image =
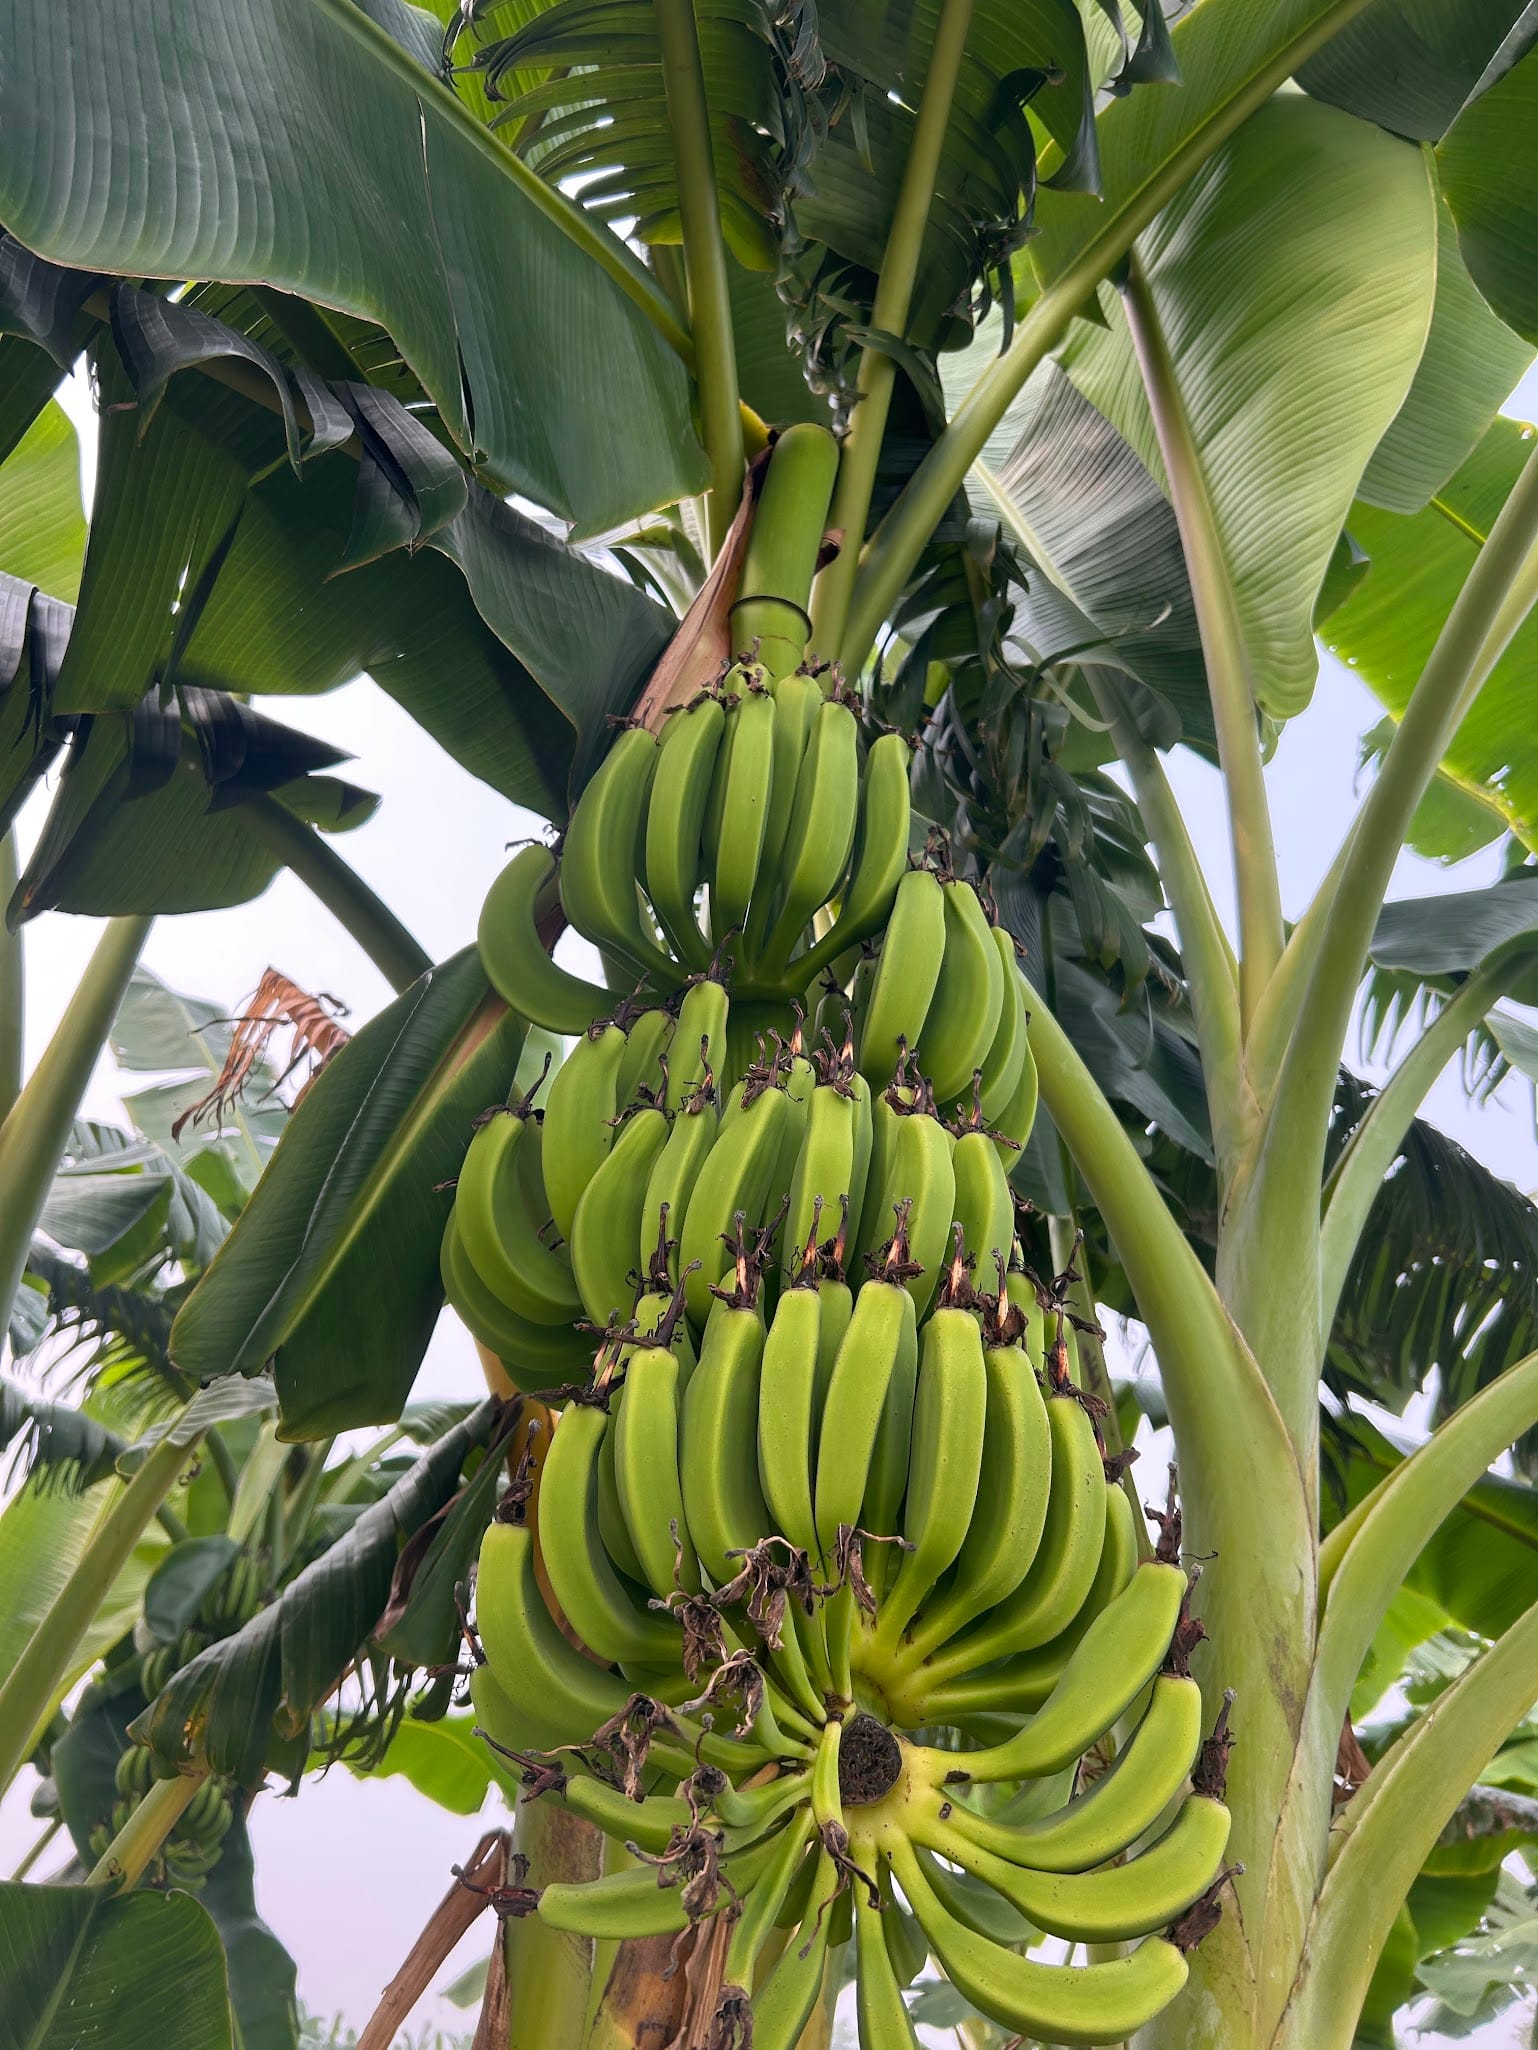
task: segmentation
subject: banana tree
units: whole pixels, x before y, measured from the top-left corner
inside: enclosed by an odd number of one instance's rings
[[[1049,1217],[1052,1267],[1088,1232],[1076,1307],[1135,1313],[1155,1351],[1210,1642],[1196,1657],[1211,1714],[1232,1687],[1241,1736],[1229,1775],[1235,1896],[1149,2044],[1348,2045],[1382,1999],[1413,1893],[1477,1780],[1538,1697],[1538,1609],[1470,1619],[1479,1647],[1331,1821],[1342,1726],[1425,1551],[1538,1419],[1529,1316],[1475,1317],[1393,1239],[1426,1089],[1466,1044],[1516,1048],[1538,922],[1528,861],[1537,771],[1523,714],[1537,645],[1538,483],[1529,430],[1496,415],[1538,341],[1538,217],[1532,205],[1538,25],[1510,0],[1406,10],[1394,0],[1201,0],[1170,26],[1158,6],[942,0],[882,14],[855,0],[807,11],[615,0],[530,9],[268,0],[254,7],[8,5],[0,179],[0,420],[16,448],[63,365],[86,353],[106,405],[98,488],[74,618],[26,562],[9,608],[12,808],[61,749],[70,764],[12,905],[121,916],[67,1072],[37,1076],[0,1132],[0,1163],[34,1213],[147,916],[246,896],[353,808],[244,711],[242,696],[322,690],[364,669],[493,789],[562,823],[621,718],[656,726],[750,636],[837,660],[869,717],[916,735],[912,796],[1021,942],[1043,1109],[1015,1181]],[[318,1082],[178,1325],[171,1356],[194,1378],[273,1373],[285,1436],[314,1439],[399,1416],[442,1297],[438,1248],[468,1116],[506,1090],[524,1035],[469,953],[415,983]],[[1264,764],[1316,687],[1320,636],[1382,700],[1377,773],[1314,900],[1284,916]],[[161,1762],[250,1779],[269,1759],[280,1624],[197,1659],[145,1727]],[[660,1958],[627,1948],[593,1989],[539,1922],[508,1922],[512,2039],[625,2043],[665,2000]],[[1382,911],[1402,845],[1460,853],[1506,833],[1511,871],[1451,928]],[[1409,1457],[1321,1438],[1320,1385],[1407,1393],[1436,1367],[1446,1419]],[[1160,756],[1180,745],[1218,764],[1229,817],[1238,926],[1224,930]],[[1388,976],[1423,1024],[1384,1087],[1365,1093],[1341,1073],[1363,983]],[[831,500],[776,490],[783,465],[747,463],[793,421],[838,430]],[[361,1647],[393,1636],[366,1592],[309,1660],[283,1714],[305,1716]],[[368,924],[403,984],[420,963],[333,869],[332,903]],[[547,1880],[595,1853],[528,1822]],[[197,818],[199,859],[173,887],[158,869]],[[1322,1454],[1358,1458],[1342,1515]],[[1381,1327],[1409,1290],[1417,1308],[1393,1347]],[[1451,1270],[1489,1289],[1457,1229]],[[467,1451],[456,1443],[432,1486],[444,1502]]]

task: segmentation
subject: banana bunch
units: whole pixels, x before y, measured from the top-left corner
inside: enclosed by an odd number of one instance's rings
[[[1152,1556],[1127,1492],[1109,1482],[1093,1404],[1073,1383],[1071,1327],[1058,1311],[1050,1344],[1039,1291],[999,1256],[994,1294],[973,1285],[961,1233],[921,1312],[904,1204],[852,1293],[803,1179],[809,1226],[789,1279],[765,1232],[739,1224],[696,1349],[690,1341],[686,1275],[653,1319],[607,1333],[592,1380],[559,1416],[537,1477],[513,1488],[481,1548],[474,1603],[482,1658],[469,1683],[482,1733],[522,1766],[529,1789],[559,1799],[630,1848],[634,1862],[586,1885],[547,1885],[538,1912],[555,1927],[602,1939],[682,1932],[720,1912],[730,1917],[717,2037],[792,2050],[817,1997],[829,1946],[856,1939],[863,2050],[905,2050],[916,2043],[900,1990],[931,1953],[971,2001],[1010,2029],[1064,2043],[1120,2042],[1166,2005],[1185,1980],[1185,1950],[1209,1925],[1229,1825],[1221,1794],[1227,1720],[1202,1744],[1200,1693],[1186,1662],[1196,1640],[1173,1491]],[[1138,1946],[1114,1962],[1049,1967],[1015,1947],[1035,1933]]]
[[[173,1834],[158,1852],[151,1874],[156,1881],[196,1891],[222,1855],[224,1839],[234,1822],[234,1811],[228,1786],[216,1778],[208,1778],[201,1784],[178,1819]],[[143,1746],[132,1744],[119,1755],[113,1776],[117,1796],[108,1822],[96,1824],[87,1840],[92,1853],[99,1859],[149,1791],[155,1776],[151,1753]]]
[[[503,1360],[515,1384],[534,1391],[584,1378],[591,1359],[590,1331],[658,1317],[682,1281],[691,1338],[701,1338],[732,1263],[737,1230],[778,1235],[780,1259],[765,1281],[769,1308],[812,1263],[829,1279],[857,1281],[903,1215],[910,1265],[905,1279],[920,1318],[928,1308],[958,1229],[976,1270],[985,1276],[1013,1245],[1014,1211],[1007,1165],[1029,1133],[1035,1106],[1035,1076],[1012,962],[1006,1068],[974,1068],[970,1103],[944,1116],[933,1085],[899,1034],[893,1068],[876,1093],[859,1063],[848,1010],[808,1049],[797,1014],[743,1049],[739,1013],[756,1025],[760,1007],[735,1003],[712,975],[691,982],[673,1011],[627,1005],[586,1029],[550,1083],[544,1111],[534,1109],[535,1091],[481,1119],[466,1154],[439,1252],[444,1292],[475,1336]],[[989,1121],[990,1088],[999,1082],[1008,1099],[997,1124]]]

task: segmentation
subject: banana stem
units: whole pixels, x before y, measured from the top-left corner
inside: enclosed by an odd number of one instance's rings
[[[130,1892],[173,1831],[175,1825],[197,1793],[206,1776],[200,1773],[156,1781],[131,1814],[89,1875],[86,1884],[122,1893]]]
[[[254,831],[345,928],[398,994],[405,990],[432,966],[431,960],[399,920],[329,844],[325,837],[271,796],[264,795],[248,802],[242,809]]]
[[[0,1129],[0,1325],[5,1321],[24,1272],[31,1240],[81,1100],[153,921],[149,916],[110,919],[59,1026]]]
[[[739,581],[740,595],[731,610],[732,645],[743,650],[757,643],[758,655],[774,680],[791,672],[805,653],[811,628],[807,611],[839,459],[838,445],[828,430],[806,422],[788,428],[774,445],[753,514]]]
[[[693,0],[652,0],[660,44],[665,100],[675,159],[686,279],[703,436],[711,473],[708,520],[712,554],[721,548],[741,496],[744,468],[744,443],[725,247],[722,236],[708,107]]]
[[[21,1091],[24,1072],[24,1006],[25,988],[23,938],[20,929],[12,930],[3,915],[14,893],[20,876],[14,827],[0,835],[0,1126],[4,1122]]]
[[[552,1928],[535,1915],[504,1924],[508,1986],[508,2050],[547,2050],[581,2043],[588,2010],[593,1954],[592,1940]],[[518,1809],[514,1835],[515,1850],[528,1859],[529,1883],[540,1887],[556,1881],[579,1882],[597,1879],[602,1869],[604,1839],[593,1825],[549,1802],[527,1802]]]
[[[150,1453],[100,1521],[77,1566],[40,1621],[0,1690],[0,1788],[8,1785],[33,1748],[37,1735],[68,1672],[75,1650],[141,1536],[192,1455],[193,1446],[175,1441],[170,1433]]]
[[[34,1867],[64,1826],[62,1815],[54,1817],[24,1855],[11,1875],[11,1883],[21,1882]]]
[[[871,318],[873,330],[902,339],[905,334],[928,220],[973,9],[973,0],[942,0],[909,149],[879,273]],[[845,632],[896,375],[895,359],[877,347],[865,344],[859,366],[856,404],[840,467],[831,524],[842,533],[842,547],[818,580],[813,618],[817,644],[856,668],[860,652],[845,644]]]

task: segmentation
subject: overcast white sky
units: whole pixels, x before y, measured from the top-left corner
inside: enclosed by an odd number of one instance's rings
[[[361,1785],[340,1770],[306,1786],[298,1802],[262,1800],[254,1819],[261,1908],[300,1963],[300,1989],[310,2009],[361,2024],[478,1833],[477,1819],[446,1817],[396,1780]],[[508,843],[539,823],[468,776],[378,689],[361,681],[321,699],[283,699],[276,714],[351,750],[357,759],[347,775],[384,796],[374,820],[336,844],[437,959],[473,939],[478,906]],[[153,930],[143,958],[172,986],[237,1008],[270,963],[307,989],[332,991],[348,1003],[358,1024],[389,999],[383,979],[328,914],[285,871],[261,899],[235,910],[163,920]],[[1327,865],[1355,801],[1357,738],[1380,714],[1360,681],[1327,658],[1311,708],[1286,729],[1268,773],[1287,913],[1297,915]],[[1485,1111],[1471,1111],[1453,1072],[1434,1089],[1426,1113],[1497,1171],[1528,1190],[1538,1184],[1531,1097],[1512,1082]],[[28,1059],[34,1062],[57,1021],[100,929],[97,921],[49,915],[27,927]],[[1226,915],[1232,903],[1226,834],[1215,772],[1179,753],[1170,767],[1195,840]],[[421,1392],[472,1394],[481,1386],[475,1355],[457,1325],[445,1319],[424,1367]],[[1397,896],[1477,887],[1495,875],[1490,849],[1451,875],[1406,856],[1395,879]],[[0,1806],[0,1870],[9,1870],[36,1831],[16,1794]],[[88,1114],[118,1116],[118,1078],[104,1059],[86,1097]],[[1537,371],[1518,388],[1509,410],[1530,418],[1538,414]],[[34,840],[43,816],[39,798],[21,818],[23,850]],[[419,2015],[465,2025],[450,2009],[425,2004]],[[459,1954],[466,1964],[488,1946],[473,1932]],[[1500,2028],[1482,2038],[1486,2050],[1518,2040]]]

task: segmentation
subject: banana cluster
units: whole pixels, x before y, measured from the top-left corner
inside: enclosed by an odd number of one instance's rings
[[[490,982],[520,1014],[553,1031],[578,1033],[613,1007],[611,994],[554,964],[537,928],[555,882],[565,920],[598,948],[615,985],[656,1001],[676,996],[693,978],[712,971],[759,1016],[743,1015],[741,1045],[751,1047],[751,1030],[777,1024],[787,1036],[791,1003],[815,1004],[825,978],[875,980],[859,1065],[875,1087],[890,1076],[901,1039],[922,1056],[942,1104],[965,1092],[974,1068],[988,1066],[997,1030],[1007,1025],[993,1068],[1002,1080],[988,1114],[1002,1114],[1010,1094],[1001,1077],[1019,1074],[1004,1000],[1015,960],[1006,936],[993,932],[972,888],[910,865],[909,743],[893,732],[864,747],[858,717],[836,683],[804,669],[777,681],[746,659],[671,715],[659,740],[641,726],[624,729],[579,798],[558,855],[539,844],[521,849],[487,893],[477,934]],[[885,969],[862,957],[881,934],[889,934]]]
[[[561,1800],[631,1849],[634,1862],[589,1884],[545,1886],[537,1910],[553,1926],[604,1939],[683,1932],[721,1912],[729,1918],[717,2037],[792,2050],[815,2002],[829,1945],[856,1937],[862,2050],[907,2050],[916,2043],[901,1990],[931,1953],[971,2001],[1010,2029],[1064,2043],[1119,2042],[1157,2014],[1185,1981],[1185,1949],[1204,1932],[1229,1830],[1221,1790],[1226,1728],[1202,1743],[1200,1692],[1186,1665],[1195,1638],[1173,1495],[1151,1557],[1129,1494],[1108,1474],[1093,1404],[1073,1382],[1071,1329],[1056,1299],[998,1261],[995,1293],[973,1286],[959,1234],[923,1315],[903,1206],[856,1292],[816,1246],[769,1303],[770,1239],[741,1227],[696,1348],[682,1280],[652,1329],[609,1333],[590,1384],[567,1402],[541,1462],[521,1472],[480,1551],[475,1616],[483,1658],[469,1683],[482,1732],[522,1766],[530,1789]],[[1021,1956],[1021,1941],[1042,1932],[1098,1945],[1143,1940],[1122,1959],[1069,1968]],[[1108,1760],[1110,1734],[1127,1718],[1132,1732]]]
[[[677,1340],[691,1354],[730,1270],[739,1233],[775,1238],[780,1253],[764,1279],[769,1308],[805,1274],[842,1285],[846,1299],[902,1215],[912,1266],[906,1283],[918,1318],[926,1313],[957,1231],[980,1275],[1007,1260],[1015,1232],[1007,1165],[1029,1133],[1037,1095],[1019,978],[971,889],[915,868],[904,877],[898,907],[954,888],[982,926],[980,945],[998,970],[998,1001],[981,1017],[990,1037],[980,1056],[978,1021],[940,1036],[945,1094],[920,1066],[896,1009],[901,941],[894,918],[862,1002],[836,988],[824,995],[816,1044],[808,1047],[796,1013],[745,1048],[738,1016],[756,1025],[762,1012],[707,973],[689,984],[674,1007],[627,1007],[585,1030],[552,1081],[542,1115],[528,1098],[487,1115],[469,1144],[440,1251],[444,1291],[476,1336],[502,1358],[517,1385],[540,1390],[585,1375],[592,1359],[589,1326],[652,1328],[681,1284],[687,1313]],[[961,1060],[972,1060],[965,1104],[952,1087]]]
[[[153,1878],[195,1892],[222,1856],[224,1840],[235,1818],[228,1786],[211,1777],[200,1785],[155,1859]],[[89,1834],[89,1849],[100,1858],[148,1792],[155,1776],[150,1752],[142,1746],[130,1745],[118,1758],[114,1778],[116,1796],[109,1823],[98,1823]]]

